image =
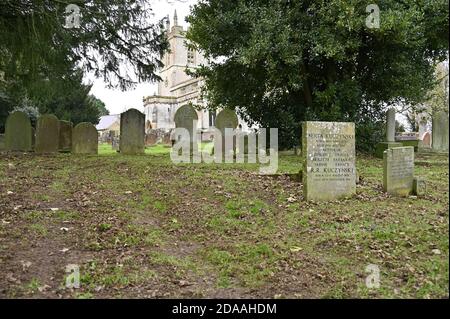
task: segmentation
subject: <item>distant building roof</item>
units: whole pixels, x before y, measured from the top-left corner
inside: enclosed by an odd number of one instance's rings
[[[120,115],[108,115],[100,117],[100,120],[98,125],[96,125],[96,129],[99,131],[104,130],[106,130],[112,125],[118,121],[120,121]]]

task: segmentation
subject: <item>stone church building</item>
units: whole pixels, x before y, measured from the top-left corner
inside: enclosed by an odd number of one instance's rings
[[[178,18],[175,10],[172,26],[168,17],[167,24],[168,40],[170,44],[170,53],[166,53],[162,60],[164,65],[159,74],[163,81],[158,83],[157,93],[152,96],[144,97],[144,113],[146,117],[146,131],[152,129],[163,130],[167,131],[171,129],[175,128],[174,116],[176,111],[181,107],[187,104],[205,106],[207,102],[201,99],[201,94],[202,78],[194,78],[186,74],[187,69],[194,70],[201,65],[206,65],[209,63],[200,52],[187,48],[186,41],[185,32],[182,26],[178,25]],[[206,133],[215,123],[216,114],[207,110],[201,110],[196,112],[198,113],[198,130]],[[243,130],[247,129],[246,123],[240,120],[240,123]]]

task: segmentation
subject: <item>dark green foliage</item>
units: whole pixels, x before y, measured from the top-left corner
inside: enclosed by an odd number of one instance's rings
[[[157,68],[163,66],[159,58],[168,47],[168,42],[162,30],[163,25],[162,20],[155,24],[151,23],[151,11],[146,0],[59,0],[1,0],[0,5],[0,132],[4,130],[4,122],[9,112],[28,97],[41,113],[53,113],[60,119],[71,121],[75,124],[86,121],[97,123],[99,116],[108,113],[103,103],[89,94],[90,86],[82,83],[83,75],[89,72],[102,79],[111,87],[118,87],[122,89],[132,88],[137,82],[154,81],[160,79],[155,73]],[[65,28],[66,18],[65,8],[69,4],[76,4],[80,7],[81,19],[79,28]]]
[[[287,147],[298,143],[300,122],[306,120],[339,121],[355,121],[359,132],[357,146],[371,149],[372,145],[361,145],[374,140],[376,128],[387,107],[400,101],[410,104],[422,103],[432,85],[435,62],[444,60],[448,51],[448,0],[406,1],[387,0],[378,2],[381,12],[381,28],[371,30],[365,26],[367,1],[357,0],[298,1],[270,0],[255,1],[249,0],[203,0],[196,5],[187,20],[192,24],[187,37],[215,63],[196,71],[196,75],[205,77],[205,93],[213,108],[220,106],[239,108],[242,116],[248,120],[258,122],[264,127],[278,127],[280,131],[280,147]]]

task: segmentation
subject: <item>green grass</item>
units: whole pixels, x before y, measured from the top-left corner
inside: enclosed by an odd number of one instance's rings
[[[21,260],[29,260],[36,264],[32,250],[40,246],[40,258],[61,258],[67,265],[69,255],[58,254],[59,248],[70,247],[81,261],[82,289],[64,296],[73,298],[122,297],[181,297],[186,298],[220,296],[223,291],[236,291],[244,296],[295,298],[299,295],[316,298],[448,298],[448,267],[449,247],[448,224],[448,157],[431,154],[417,154],[415,174],[427,179],[427,196],[400,198],[390,197],[382,192],[382,160],[362,155],[357,157],[357,168],[361,179],[356,196],[343,200],[324,203],[309,203],[302,200],[302,184],[285,177],[265,177],[257,175],[259,166],[254,164],[238,164],[218,165],[196,164],[173,165],[170,160],[169,148],[159,145],[147,149],[144,156],[124,156],[112,151],[108,145],[100,145],[99,156],[12,157],[0,162],[2,168],[9,162],[22,167],[17,173],[0,175],[3,183],[15,191],[15,197],[0,196],[7,212],[2,218],[11,224],[0,224],[0,254],[19,248]],[[301,157],[285,154],[280,156],[279,174],[297,174],[302,168]],[[381,272],[381,289],[368,289],[365,285],[365,269],[368,264],[378,265]],[[23,287],[28,297],[38,293],[40,274],[30,272]],[[49,276],[63,276],[60,269],[49,262]],[[20,294],[21,290],[9,285],[4,288],[10,296]],[[53,242],[47,252],[40,241]],[[71,228],[67,233],[60,231],[61,226]],[[14,207],[24,203],[24,207],[13,212]],[[59,207],[60,211],[52,212],[49,207]],[[205,150],[212,144],[202,144]]]

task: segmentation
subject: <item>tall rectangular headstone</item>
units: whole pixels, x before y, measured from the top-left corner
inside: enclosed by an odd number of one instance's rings
[[[396,142],[395,139],[395,133],[396,115],[396,111],[394,108],[390,108],[386,113],[386,130],[385,141],[377,144],[375,150],[375,156],[379,158],[383,158],[383,154],[384,150],[394,147],[401,147],[403,143]]]
[[[145,115],[139,111],[135,109],[131,109],[121,114],[120,121],[120,146],[119,144],[120,153],[126,155],[133,155],[144,154],[145,150]]]
[[[92,123],[85,122],[77,124],[73,130],[73,137],[72,148],[74,154],[97,155],[98,153],[98,133],[95,127]]]
[[[5,136],[5,146],[6,150],[13,151],[32,151],[32,129],[31,122],[27,114],[17,111],[9,115],[6,121]]]
[[[447,113],[441,111],[432,116],[432,150],[439,152],[449,152],[449,117]]]
[[[53,115],[44,115],[39,118],[37,122],[35,151],[39,154],[48,153],[54,153],[58,151],[59,145],[59,121],[57,117]]]
[[[318,201],[333,200],[351,196],[356,193],[355,139],[355,123],[331,122],[304,122],[302,126],[302,153],[304,157],[303,179],[304,193],[304,199]]]
[[[384,191],[390,194],[398,196],[409,196],[413,190],[414,168],[414,147],[396,147],[384,151],[383,162],[383,187]]]

